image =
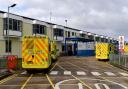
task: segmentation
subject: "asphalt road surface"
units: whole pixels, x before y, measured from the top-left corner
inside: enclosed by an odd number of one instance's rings
[[[128,89],[128,72],[125,71],[115,67],[106,62],[98,61],[93,57],[62,57],[55,63],[54,63],[50,70],[51,71],[47,74],[41,73],[29,74],[24,70],[23,70],[0,81],[0,89]]]

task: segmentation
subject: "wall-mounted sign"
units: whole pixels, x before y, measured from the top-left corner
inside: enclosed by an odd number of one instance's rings
[[[124,50],[124,36],[119,36],[119,49],[122,53]]]

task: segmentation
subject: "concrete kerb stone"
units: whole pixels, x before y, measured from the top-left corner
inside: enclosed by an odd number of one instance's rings
[[[1,80],[13,74],[14,73],[12,73],[7,70],[0,70],[0,80]]]
[[[128,71],[128,68],[125,67],[120,65],[109,62],[109,64],[113,65],[113,66],[117,67],[126,71]]]

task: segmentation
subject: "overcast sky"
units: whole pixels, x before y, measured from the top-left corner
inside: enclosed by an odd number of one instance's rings
[[[67,20],[67,23],[69,27],[77,28],[83,30],[99,34],[100,35],[111,36],[115,38],[118,38],[119,35],[124,35],[126,39],[127,37],[128,39],[128,0],[0,0],[0,10],[7,11],[7,6],[12,4],[13,2],[17,3],[17,5],[16,7],[11,9],[11,12],[14,13],[34,18],[45,21],[50,21],[50,11],[51,13],[51,22],[62,25],[66,25],[65,20]]]

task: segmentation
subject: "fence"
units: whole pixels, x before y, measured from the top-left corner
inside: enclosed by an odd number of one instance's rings
[[[1,58],[0,56],[0,69],[8,69],[8,60],[6,56],[2,56]],[[15,69],[20,70],[18,69],[22,69],[22,66],[21,62],[22,64],[22,59],[20,58],[15,59],[17,60],[17,64]]]
[[[128,54],[110,54],[110,58],[108,59],[110,59],[110,63],[111,63],[121,66],[125,68],[128,68]]]

